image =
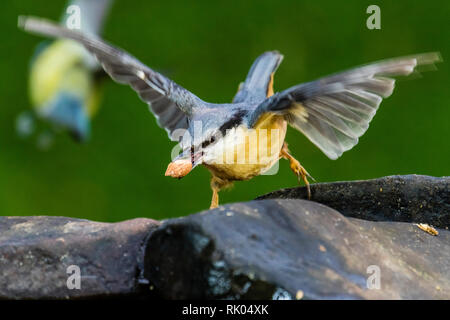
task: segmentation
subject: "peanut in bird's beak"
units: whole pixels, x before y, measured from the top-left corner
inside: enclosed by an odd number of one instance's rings
[[[169,164],[165,173],[165,176],[168,176],[179,179],[185,176],[202,161],[201,160],[203,153],[201,152],[185,151],[173,161]]]
[[[192,169],[192,164],[190,160],[188,159],[180,159],[174,161],[170,163],[169,164],[165,173],[165,176],[169,176],[175,178],[181,178],[187,175]]]

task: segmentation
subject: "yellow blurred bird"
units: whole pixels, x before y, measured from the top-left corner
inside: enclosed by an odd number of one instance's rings
[[[32,59],[29,78],[29,93],[31,102],[37,117],[47,121],[57,128],[61,128],[68,131],[71,135],[79,141],[84,141],[89,137],[90,127],[90,120],[96,113],[99,107],[101,92],[101,81],[105,74],[96,60],[81,44],[69,39],[57,39],[49,43],[42,43],[38,46]],[[61,24],[73,29],[78,29],[83,32],[95,36],[100,33],[104,20],[112,1],[108,0],[74,0],[69,3],[63,16]]]

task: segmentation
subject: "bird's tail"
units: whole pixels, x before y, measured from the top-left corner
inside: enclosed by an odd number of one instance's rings
[[[245,82],[241,84],[240,88],[233,100],[234,103],[236,103],[254,100],[261,101],[267,97],[272,85],[273,75],[284,57],[277,51],[268,51],[258,57],[253,64],[246,78]]]

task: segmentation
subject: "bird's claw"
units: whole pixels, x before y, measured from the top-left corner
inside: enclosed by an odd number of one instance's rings
[[[292,159],[290,165],[291,170],[296,174],[299,184],[301,183],[300,178],[302,179],[305,184],[307,190],[308,200],[312,199],[311,198],[311,191],[310,184],[307,178],[311,178],[314,182],[315,180],[306,170],[296,159]]]

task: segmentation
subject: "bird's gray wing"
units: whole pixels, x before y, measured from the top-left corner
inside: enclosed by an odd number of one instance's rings
[[[272,88],[273,82],[273,75],[279,65],[282,61],[283,57],[278,51],[269,51],[260,55],[254,62],[244,82],[240,86],[238,91],[233,100],[233,103],[250,102],[248,103],[262,102],[268,95],[269,87]]]
[[[262,102],[249,117],[248,124],[252,128],[256,123],[261,115],[268,112],[283,115],[290,125],[301,132],[331,159],[336,159],[358,143],[358,139],[367,129],[383,98],[390,96],[393,91],[395,80],[390,77],[410,75],[418,65],[432,65],[440,60],[440,53],[427,53],[408,57],[385,60],[319,79],[315,81],[295,86],[276,94]]]
[[[19,17],[19,26],[28,31],[46,36],[57,37],[65,37],[76,41],[84,45],[88,51],[92,53],[98,60],[108,74],[117,82],[130,85],[139,95],[141,99],[148,103],[151,110],[156,117],[159,125],[165,128],[172,140],[177,141],[179,135],[173,132],[177,129],[186,129],[188,126],[188,117],[192,114],[193,108],[202,104],[201,100],[193,94],[159,73],[154,71],[129,54],[119,49],[112,46],[97,38],[85,35],[80,32],[62,27],[46,20],[28,17]]]

